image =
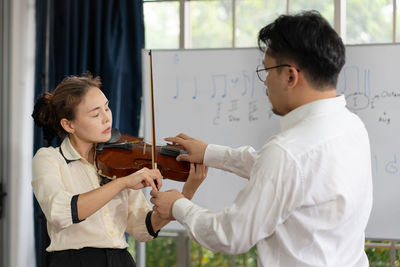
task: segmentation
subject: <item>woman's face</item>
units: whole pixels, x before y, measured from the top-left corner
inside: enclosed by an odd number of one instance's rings
[[[73,129],[72,135],[76,138],[87,143],[94,143],[105,142],[109,140],[111,136],[112,117],[112,113],[108,106],[108,100],[100,89],[96,87],[90,87],[76,108],[75,113],[75,119],[70,122]]]

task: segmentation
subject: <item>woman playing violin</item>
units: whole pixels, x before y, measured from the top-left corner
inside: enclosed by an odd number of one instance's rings
[[[32,115],[37,126],[42,127],[48,140],[55,134],[64,139],[59,147],[40,148],[33,159],[33,191],[47,219],[47,228],[51,241],[47,251],[52,252],[50,266],[136,266],[127,249],[125,231],[138,241],[149,241],[156,237],[159,230],[170,221],[159,218],[152,210],[140,189],[150,187],[156,191],[162,187],[162,178],[159,170],[144,168],[127,176],[119,178],[100,186],[100,178],[97,173],[95,148],[97,143],[108,141],[111,136],[112,116],[107,99],[100,89],[101,83],[99,77],[93,77],[90,73],[80,77],[72,76],[65,78],[56,88],[53,93],[45,93],[37,101]],[[191,165],[189,176],[183,188],[183,194],[190,199],[206,176],[207,168],[201,165]]]

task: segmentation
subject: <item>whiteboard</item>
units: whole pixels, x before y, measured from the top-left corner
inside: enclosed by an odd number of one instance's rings
[[[262,62],[263,54],[256,48],[243,49],[177,50],[153,50],[153,72],[156,137],[157,146],[165,144],[163,137],[172,136],[182,132],[207,142],[235,147],[243,145],[250,145],[257,149],[261,148],[268,138],[279,132],[279,117],[272,113],[271,106],[265,93],[265,87],[255,73],[256,66]],[[374,203],[366,234],[368,238],[391,239],[400,239],[400,204],[400,153],[400,112],[400,89],[396,79],[400,73],[398,64],[400,57],[400,45],[377,45],[373,46],[346,46],[346,63],[339,77],[337,92],[345,94],[349,109],[359,115],[366,125],[370,137],[371,147],[374,190]],[[246,180],[232,174],[211,168],[208,177],[200,187],[193,200],[196,204],[209,209],[218,211],[230,205],[239,191],[245,185]],[[148,51],[143,50],[144,135],[147,141],[151,141],[150,119]],[[164,180],[163,190],[174,188],[181,189],[183,184],[169,180]],[[167,229],[183,229],[177,222],[166,225]]]
[[[346,64],[341,73],[337,88],[337,92],[345,94],[348,107],[362,119],[365,124],[370,137],[371,147],[373,182],[373,208],[366,232],[366,237],[381,239],[400,239],[400,175],[399,171],[400,163],[400,86],[398,80],[400,73],[400,45],[373,45],[369,46],[346,46]]]

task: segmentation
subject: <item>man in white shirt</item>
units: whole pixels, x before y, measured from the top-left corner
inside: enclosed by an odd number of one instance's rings
[[[231,205],[220,212],[211,211],[197,206],[175,190],[164,192],[151,192],[153,208],[163,218],[175,219],[183,225],[192,239],[202,246],[214,251],[230,254],[244,253],[257,244],[258,256],[258,266],[330,266],[334,267],[357,266],[369,266],[364,249],[364,233],[372,206],[372,181],[369,139],[364,125],[358,117],[347,109],[344,96],[335,94],[338,75],[345,62],[345,48],[340,38],[327,22],[317,12],[305,12],[297,15],[283,15],[259,31],[258,41],[260,48],[266,46],[263,64],[257,68],[257,74],[267,87],[267,93],[275,114],[281,115],[281,132],[269,139],[258,152],[250,147],[232,148],[208,144],[183,134],[165,139],[183,145],[190,154],[178,156],[180,160],[202,163],[208,166],[232,172],[249,180]]]

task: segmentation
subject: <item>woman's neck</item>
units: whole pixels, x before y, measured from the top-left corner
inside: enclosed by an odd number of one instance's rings
[[[71,144],[78,153],[85,159],[90,163],[93,164],[94,150],[94,143],[87,142],[76,137],[77,136],[71,135],[69,136]]]

